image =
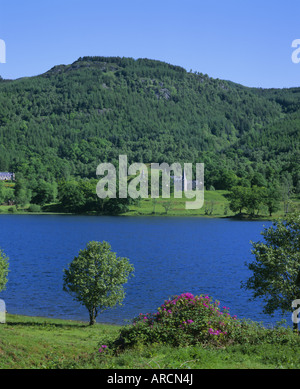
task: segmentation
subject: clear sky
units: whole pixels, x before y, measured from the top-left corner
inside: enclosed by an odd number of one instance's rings
[[[300,63],[296,64],[291,61],[293,39],[300,39],[300,0],[290,0],[225,0],[77,0],[8,0],[0,2],[0,39],[4,40],[6,45],[6,63],[0,63],[0,76],[12,79],[40,74],[59,64],[68,64],[83,56],[113,56],[156,59],[207,74],[212,77],[229,80],[248,86],[270,88],[300,86]]]

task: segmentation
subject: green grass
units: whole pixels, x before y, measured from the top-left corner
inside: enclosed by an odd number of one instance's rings
[[[204,198],[204,204],[202,208],[193,210],[187,210],[185,207],[187,202],[192,201],[185,198],[183,193],[183,198],[173,198],[167,199],[161,198],[157,199],[155,209],[153,199],[149,198],[140,200],[139,204],[129,206],[129,211],[121,215],[124,216],[177,216],[194,217],[194,216],[219,218],[228,217],[235,217],[235,215],[229,208],[229,202],[227,196],[230,191],[222,190],[216,190],[212,191],[205,191]],[[54,203],[46,206],[47,211],[43,211],[35,213],[28,210],[30,203],[23,208],[17,208],[14,206],[0,205],[0,213],[9,214],[52,214],[63,214],[64,212],[60,208],[58,204]],[[257,219],[269,220],[284,216],[284,211],[283,202],[281,202],[279,210],[270,217],[266,208],[262,208]],[[290,210],[300,208],[300,199],[296,198],[292,198]],[[171,206],[167,213],[162,204],[167,202],[171,202]],[[248,218],[246,214],[244,218]]]
[[[73,321],[50,319],[13,315],[8,314],[6,318],[6,324],[0,324],[0,368],[54,368],[60,365],[67,364],[71,367],[83,364],[88,366],[91,356],[98,351],[97,345],[103,337],[107,341],[117,335],[119,327],[111,325],[102,325],[96,324],[93,328],[86,323]]]
[[[225,348],[214,348],[198,346],[193,346],[176,348],[166,345],[156,344],[148,346],[140,345],[114,356],[109,350],[101,355],[98,350],[100,344],[108,344],[118,337],[120,326],[112,325],[98,324],[91,326],[83,322],[13,315],[7,314],[6,323],[0,325],[0,369],[145,369],[277,369],[300,368],[300,340],[296,342],[283,344],[279,342],[271,344],[266,343],[256,344],[232,345]]]
[[[193,210],[186,210],[186,202],[192,201],[183,197],[184,198],[157,199],[155,206],[154,205],[153,199],[142,199],[138,205],[130,206],[130,211],[125,214],[127,215],[132,215],[139,216],[137,215],[150,216],[209,216],[220,217],[224,216],[224,212],[226,207],[228,208],[227,216],[234,215],[229,209],[229,204],[225,196],[229,192],[225,191],[205,191],[204,204],[202,208]],[[162,204],[171,202],[171,206],[167,213]],[[206,208],[208,208],[208,215],[205,214]],[[212,213],[210,213],[212,209]]]
[[[185,198],[177,199],[179,198],[163,199],[157,199],[155,209],[153,199],[150,198],[141,200],[137,205],[130,206],[130,211],[123,215],[142,216],[193,216],[221,218],[226,217],[235,217],[236,215],[229,208],[229,204],[228,197],[229,191],[223,190],[216,190],[212,191],[205,191],[204,196],[204,204],[200,209],[188,210],[185,207],[187,202],[191,200]],[[280,204],[280,209],[270,217],[266,207],[262,207],[259,216],[254,218],[269,220],[284,216],[284,210],[283,201]],[[290,209],[299,208],[300,206],[300,199],[293,198]],[[171,201],[171,206],[167,213],[162,204]],[[247,214],[243,217],[247,218]]]

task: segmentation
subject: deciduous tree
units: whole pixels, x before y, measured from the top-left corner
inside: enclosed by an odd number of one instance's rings
[[[255,260],[247,265],[254,274],[244,283],[242,283],[242,287],[253,291],[253,299],[258,298],[262,298],[265,304],[264,308],[264,312],[271,315],[277,310],[281,310],[282,313],[292,311],[292,301],[300,298],[300,213],[288,214],[285,219],[280,219],[273,222],[272,226],[263,230],[261,234],[264,238],[263,242],[252,242],[253,248],[252,252],[255,256]]]
[[[88,309],[89,315],[90,325],[94,324],[98,314],[118,304],[121,305],[125,295],[123,284],[127,283],[135,268],[130,264],[128,259],[123,257],[117,257],[116,253],[112,252],[109,243],[92,241],[88,243],[85,249],[80,251],[77,257],[74,258],[68,269],[64,269],[63,284],[63,289],[74,297],[74,299],[82,304]]]

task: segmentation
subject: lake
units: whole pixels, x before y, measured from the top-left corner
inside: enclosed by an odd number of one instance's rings
[[[220,301],[220,307],[228,306],[231,314],[261,322],[274,324],[282,318],[278,316],[272,318],[262,314],[262,307],[259,301],[249,302],[250,292],[240,288],[241,281],[245,281],[252,275],[244,263],[254,260],[249,242],[263,239],[259,232],[272,223],[259,221],[239,221],[227,219],[168,217],[118,217],[51,215],[0,215],[0,246],[9,258],[10,272],[6,290],[0,293],[0,298],[5,300],[7,311],[13,314],[59,318],[88,321],[88,311],[73,299],[62,288],[63,271],[78,253],[90,241],[108,241],[117,255],[127,257],[135,268],[135,277],[130,279],[126,287],[126,297],[122,306],[107,311],[97,318],[97,322],[122,324],[141,313],[153,312],[167,299],[173,295],[188,292],[198,295],[207,294]]]

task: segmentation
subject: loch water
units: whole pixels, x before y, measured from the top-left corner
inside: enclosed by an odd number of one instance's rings
[[[63,280],[63,271],[78,253],[90,241],[106,241],[110,243],[113,251],[119,256],[127,257],[135,268],[135,275],[126,285],[126,298],[121,306],[108,310],[98,317],[97,322],[125,324],[140,313],[156,312],[158,306],[171,296],[185,292],[196,294],[207,294],[220,302],[220,307],[228,306],[231,314],[271,325],[283,318],[279,314],[272,317],[263,314],[261,301],[248,301],[252,293],[241,288],[241,282],[246,280],[252,275],[245,264],[254,260],[250,241],[262,240],[261,231],[272,223],[267,221],[241,221],[223,218],[175,217],[141,217],[42,215],[0,215],[0,247],[9,258],[9,280],[5,291],[0,292],[0,298],[4,300],[8,313],[36,316],[88,321],[88,311],[62,290]]]

